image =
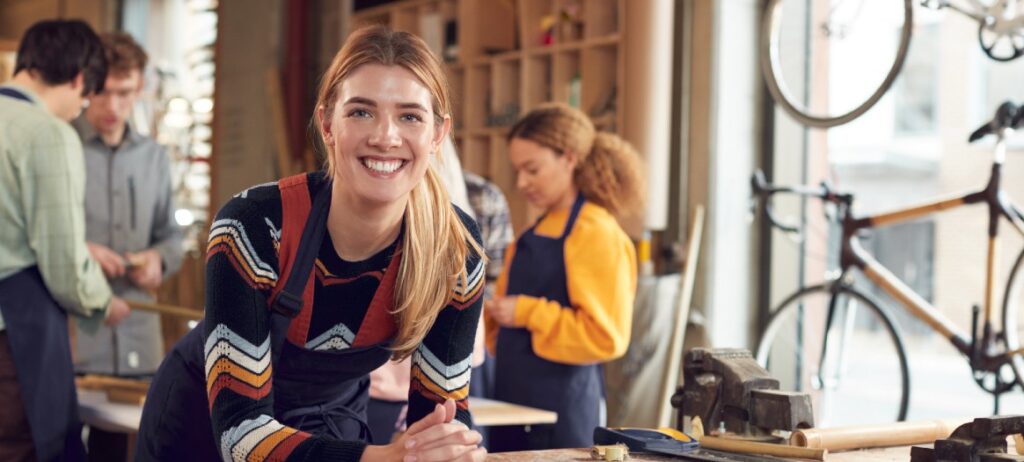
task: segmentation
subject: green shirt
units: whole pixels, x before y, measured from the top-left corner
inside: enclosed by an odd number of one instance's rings
[[[37,266],[50,293],[61,306],[72,313],[102,320],[112,296],[111,290],[98,264],[90,257],[85,240],[84,207],[85,171],[81,142],[69,124],[50,114],[37,95],[21,86],[6,84],[26,95],[32,103],[0,95],[0,280],[29,267]],[[5,328],[0,316],[0,330]]]

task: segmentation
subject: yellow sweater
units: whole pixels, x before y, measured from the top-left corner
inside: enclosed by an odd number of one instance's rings
[[[519,295],[514,320],[516,327],[524,327],[531,332],[533,350],[539,357],[555,362],[578,365],[609,361],[624,354],[629,343],[633,306],[637,281],[637,269],[634,245],[609,212],[600,206],[586,202],[580,212],[574,228],[566,238],[564,252],[567,290],[572,307],[561,306],[558,302],[536,297]],[[536,235],[557,238],[561,235],[569,216],[569,209],[550,212],[535,228]],[[504,270],[497,281],[496,295],[506,295],[509,269],[515,255],[515,242],[506,251]],[[499,326],[490,316],[484,315],[488,350],[494,355]]]

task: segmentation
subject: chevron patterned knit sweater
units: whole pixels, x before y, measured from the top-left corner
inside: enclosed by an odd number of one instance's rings
[[[270,347],[270,312],[267,300],[281,275],[277,255],[281,232],[281,196],[276,183],[257,186],[237,195],[221,209],[210,230],[207,259],[206,331],[205,353],[207,389],[214,432],[223,459],[240,461],[325,460],[358,461],[367,443],[359,441],[339,441],[327,436],[314,436],[283,425],[274,418],[273,368]],[[459,286],[412,357],[413,367],[407,420],[411,424],[429,413],[435,404],[451,397],[458,404],[457,420],[470,424],[467,400],[474,335],[480,315],[484,272],[483,263],[477,257],[467,260],[468,283]],[[314,301],[303,347],[313,350],[341,350],[362,345],[371,332],[388,332],[389,317],[367,316],[370,302],[399,242],[361,262],[348,262],[340,259],[326,233],[315,264]],[[472,219],[460,211],[461,218],[479,242],[478,230]],[[322,173],[308,175],[311,191],[324,181]]]

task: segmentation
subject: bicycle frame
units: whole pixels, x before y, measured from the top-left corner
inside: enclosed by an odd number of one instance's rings
[[[962,353],[971,357],[977,332],[969,336],[964,333],[947,317],[898,278],[876,259],[860,244],[857,234],[862,230],[895,224],[975,204],[985,204],[989,211],[988,244],[982,326],[982,346],[990,343],[992,332],[992,312],[996,302],[996,276],[998,260],[1000,219],[1006,219],[1017,232],[1024,237],[1024,216],[1001,189],[1001,173],[1006,150],[1005,133],[1000,133],[996,146],[989,182],[983,190],[870,216],[854,218],[849,211],[849,204],[843,204],[848,209],[841,212],[842,236],[840,266],[844,275],[852,268],[856,268],[875,284],[906,307],[910,314],[919,319],[946,338]]]

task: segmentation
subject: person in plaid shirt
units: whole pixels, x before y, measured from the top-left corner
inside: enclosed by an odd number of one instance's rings
[[[496,282],[504,267],[504,256],[506,249],[514,240],[514,233],[511,225],[509,206],[505,196],[499,187],[479,175],[464,170],[464,175],[469,203],[479,226],[484,250],[488,258],[484,299],[488,300],[493,296]],[[493,397],[492,391],[494,376],[494,367],[493,358],[488,355],[483,362],[472,370],[470,396]],[[475,352],[484,352],[484,331],[482,322],[477,334]],[[485,442],[488,435],[484,434]]]

